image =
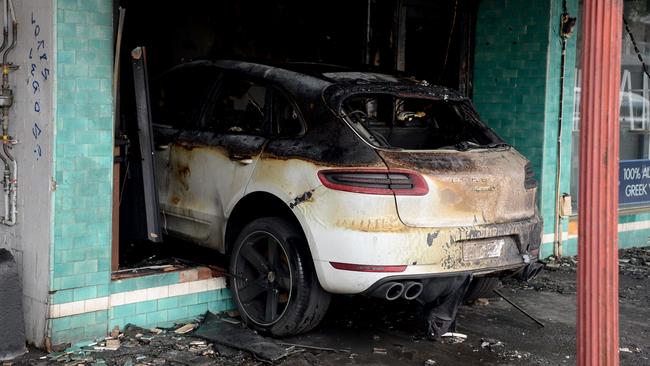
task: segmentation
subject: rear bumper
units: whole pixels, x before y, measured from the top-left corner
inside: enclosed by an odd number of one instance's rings
[[[324,227],[318,224],[310,227],[310,245],[319,280],[324,289],[333,293],[353,294],[362,293],[388,280],[424,279],[433,277],[464,273],[485,274],[503,271],[514,271],[537,259],[542,233],[542,223],[540,217],[536,216],[529,219],[510,223],[436,229],[403,227],[399,230],[383,231],[379,228],[375,231],[361,231],[338,227]],[[463,247],[469,243],[477,243],[494,239],[504,239],[505,243],[497,257],[469,260],[463,257]],[[366,265],[397,265],[406,266],[403,272],[367,272],[335,269],[330,262]]]

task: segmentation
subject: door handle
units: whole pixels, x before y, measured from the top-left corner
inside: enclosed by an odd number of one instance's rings
[[[155,151],[160,151],[167,150],[169,148],[169,144],[159,144],[155,145]]]
[[[241,155],[233,154],[235,155],[231,155],[231,159],[238,162],[240,164],[245,165],[249,165],[253,163],[253,159],[249,156]]]
[[[253,163],[253,159],[249,158],[247,159],[237,159],[238,163],[242,164],[243,165],[249,165]]]

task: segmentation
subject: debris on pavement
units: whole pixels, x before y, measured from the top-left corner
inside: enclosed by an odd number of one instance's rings
[[[350,350],[344,349],[337,349],[333,348],[316,346],[312,345],[308,345],[293,343],[278,342],[279,345],[286,346],[295,347],[299,348],[316,350],[320,351],[335,352],[341,352],[350,353]]]
[[[120,334],[120,327],[116,325],[111,332],[110,335],[113,338],[117,338]]]
[[[123,334],[128,337],[135,338],[139,338],[145,335],[153,333],[151,331],[151,330],[143,328],[133,324],[128,324],[124,327],[124,331]]]
[[[619,273],[622,278],[629,278],[633,284],[627,287],[624,282],[619,285],[619,292],[620,298],[637,303],[647,303],[650,299],[650,294],[645,283],[650,277],[650,248],[631,248],[619,250]],[[555,292],[561,294],[575,295],[577,291],[575,280],[578,262],[577,257],[562,257],[558,258],[551,256],[544,261],[547,272],[555,272],[553,276],[539,275],[533,283],[524,283],[507,278],[503,279],[504,285],[515,290],[533,290],[545,292]]]
[[[272,339],[263,337],[258,334],[254,331],[241,325],[232,324],[223,320],[222,316],[216,315],[208,312],[205,317],[202,323],[191,335],[202,338],[217,343],[252,353],[257,358],[263,361],[274,362],[300,351],[293,347],[285,348]]]
[[[512,361],[519,360],[527,359],[530,358],[531,354],[527,352],[520,352],[516,350],[512,350],[512,351],[508,350],[508,351],[498,353],[499,357]]]
[[[175,330],[175,333],[180,334],[185,334],[190,332],[196,328],[197,324],[193,323],[189,323]]]
[[[505,346],[503,342],[494,339],[488,338],[482,338],[481,341],[481,348],[487,349],[492,352],[496,352],[500,350]]]
[[[639,280],[650,279],[650,248],[632,248],[619,252],[619,267],[621,275],[626,275]]]
[[[197,321],[184,324],[180,324],[172,328],[159,328],[147,329],[131,324],[125,326],[123,332],[119,334],[119,328],[111,330],[111,336],[91,341],[77,343],[59,352],[52,352],[45,357],[51,364],[99,366],[103,365],[136,366],[172,364],[189,365],[205,365],[209,364],[232,365],[253,365],[258,363],[247,354],[237,350],[218,348],[214,345],[204,340],[193,337],[188,333],[196,327]],[[180,328],[182,333],[176,333]]]
[[[474,300],[473,304],[482,306],[486,306],[490,304],[490,303],[489,299],[485,298],[476,298],[478,299]]]
[[[114,339],[110,338],[112,339],[106,339],[104,343],[102,343],[98,346],[95,346],[94,349],[99,350],[108,350],[115,351],[119,349],[121,344],[119,340],[120,339]]]
[[[637,353],[641,352],[641,349],[635,346],[629,346],[631,347],[627,347],[619,348],[619,352],[632,353]]]
[[[441,341],[442,343],[451,344],[462,343],[466,341],[468,337],[464,334],[455,332],[448,332],[442,335],[441,336]]]
[[[544,323],[543,323],[539,320],[533,316],[521,307],[508,298],[499,291],[497,289],[493,289],[493,292],[503,299],[518,310],[519,311],[529,318],[542,327],[545,327]]]
[[[378,364],[402,364],[432,366],[452,364],[522,365],[527,364],[560,365],[574,363],[575,339],[575,322],[573,318],[575,302],[575,260],[563,258],[552,261],[558,265],[558,269],[544,271],[529,283],[505,279],[505,288],[500,291],[549,324],[546,328],[537,327],[498,296],[490,297],[488,306],[461,306],[458,315],[458,331],[469,336],[464,342],[456,344],[446,342],[442,336],[440,342],[428,342],[422,331],[423,320],[421,311],[428,304],[399,302],[378,303],[372,299],[363,297],[337,297],[322,326],[306,334],[272,341],[244,327],[236,312],[221,314],[221,322],[228,330],[237,329],[256,336],[258,340],[275,343],[290,355],[275,362],[279,366]],[[13,365],[30,365],[75,366],[79,365],[142,366],[191,365],[260,366],[270,362],[257,358],[242,346],[236,348],[196,335],[198,324],[203,324],[200,318],[167,327],[149,329],[130,324],[122,329],[109,328],[110,336],[80,343],[50,345],[52,352],[44,357],[40,350],[32,350],[20,360],[12,360]],[[648,261],[650,250],[633,248],[620,253],[620,272],[621,316],[622,322],[620,348],[621,364],[638,365],[649,364],[650,349],[644,320],[650,317],[647,305],[650,300],[647,282],[650,265]],[[111,345],[111,339],[119,341],[119,348],[115,352],[104,348]],[[196,324],[194,330],[179,334],[189,324]]]

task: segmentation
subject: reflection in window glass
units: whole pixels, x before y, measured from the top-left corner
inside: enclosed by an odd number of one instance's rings
[[[620,102],[620,116],[619,120],[620,130],[620,161],[632,160],[650,160],[650,78],[644,73],[642,64],[639,59],[628,31],[623,27],[621,67]],[[650,0],[624,0],[624,17],[646,64],[650,63]],[[576,83],[574,88],[575,104],[572,140],[571,175],[571,193],[573,207],[577,207],[578,195],[579,148],[581,75],[579,63],[581,59],[580,40],[582,35],[578,32],[578,67],[576,75]],[[644,199],[638,199],[639,203]]]

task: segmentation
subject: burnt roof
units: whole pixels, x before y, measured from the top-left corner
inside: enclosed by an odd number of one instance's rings
[[[206,61],[199,60],[180,65],[171,70],[181,67],[190,67],[194,65],[211,65],[224,69],[236,71],[255,77],[271,80],[286,86],[292,85],[303,90],[309,89],[315,92],[321,92],[332,84],[338,84],[340,88],[346,85],[375,84],[384,84],[400,85],[404,87],[415,86],[419,89],[430,87],[435,90],[436,94],[442,94],[459,95],[456,91],[440,86],[430,86],[425,82],[404,76],[399,73],[386,73],[371,67],[352,68],[338,65],[304,62],[297,62],[275,65],[244,61],[230,60]]]

